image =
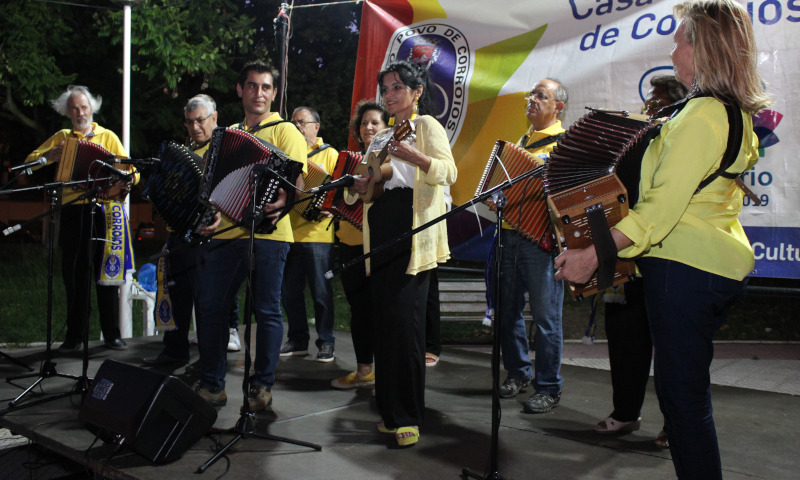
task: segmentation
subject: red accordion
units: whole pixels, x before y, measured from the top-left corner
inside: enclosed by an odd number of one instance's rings
[[[363,202],[358,198],[353,204],[349,204],[345,201],[343,188],[328,191],[322,203],[321,208],[330,212],[336,216],[349,222],[359,229],[363,229]],[[357,166],[362,162],[363,154],[350,151],[341,151],[339,155],[333,175],[333,179],[338,179],[347,174],[354,174]]]

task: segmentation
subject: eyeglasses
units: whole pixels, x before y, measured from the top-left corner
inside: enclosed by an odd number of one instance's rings
[[[293,123],[300,127],[304,127],[305,125],[310,124],[318,123],[320,122],[313,121],[297,120],[293,120]]]
[[[191,126],[196,123],[200,125],[207,119],[209,118],[214,114],[212,113],[207,116],[202,118],[190,119],[185,119],[184,121],[184,125],[188,127],[189,126]]]
[[[540,101],[545,101],[550,99],[547,95],[542,92],[532,92],[525,93],[524,97],[526,101],[530,101],[532,98],[536,98]]]

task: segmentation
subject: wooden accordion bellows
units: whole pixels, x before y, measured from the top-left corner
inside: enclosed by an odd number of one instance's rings
[[[551,153],[545,168],[543,186],[560,250],[584,248],[594,244],[598,250],[600,266],[588,283],[583,285],[569,284],[570,291],[577,298],[588,296],[624,282],[635,274],[635,266],[632,260],[616,259],[616,249],[604,256],[614,244],[609,229],[625,217],[638,198],[638,185],[642,157],[650,142],[659,133],[659,125],[640,115],[632,116],[591,109],[590,113],[581,118],[569,129]]]
[[[100,145],[84,140],[79,140],[75,138],[68,138],[63,145],[58,169],[55,181],[60,182],[72,182],[86,180],[86,182],[74,184],[70,187],[81,190],[88,190],[95,187],[108,185],[98,192],[98,197],[105,199],[115,197],[119,192],[119,188],[112,186],[108,178],[108,172],[104,170],[102,162],[112,162],[117,158],[122,158],[110,152]],[[94,180],[103,178],[102,182]]]
[[[326,192],[320,192],[315,194],[311,193],[301,193],[297,200],[303,200],[293,206],[293,210],[307,220],[317,222],[322,218],[322,214],[321,207],[325,197]],[[305,190],[317,187],[329,182],[332,178],[330,174],[317,164],[308,159],[307,163],[308,173],[304,178]]]
[[[206,171],[202,180],[200,192],[200,200],[211,204],[233,221],[244,226],[255,224],[257,233],[269,233],[275,230],[275,225],[270,222],[263,222],[265,205],[276,201],[279,187],[287,191],[287,204],[293,200],[295,189],[291,187],[302,170],[302,163],[292,160],[278,148],[244,131],[238,129],[219,127],[214,130],[207,155]],[[251,176],[258,174],[259,180],[255,187],[255,196],[251,190]],[[249,210],[255,211],[255,218],[249,218]],[[254,197],[256,205],[251,209],[250,206]],[[288,212],[284,210],[282,215]]]
[[[526,238],[536,243],[540,243],[545,235],[549,235],[548,229],[550,222],[544,198],[544,192],[541,178],[531,177],[518,182],[503,192],[508,200],[504,210],[504,220],[516,229]],[[532,155],[524,149],[510,142],[498,140],[493,149],[478,186],[475,196],[479,196],[488,190],[531,170],[544,162]],[[496,211],[496,207],[492,201],[485,201],[491,210]]]
[[[193,153],[185,146],[172,142],[163,142],[159,154],[160,163],[158,168],[151,172],[142,191],[142,196],[150,201],[156,211],[174,233],[187,242],[198,236],[198,230],[203,226],[211,223],[214,213],[213,209],[199,201],[199,195],[203,166],[201,157]]]

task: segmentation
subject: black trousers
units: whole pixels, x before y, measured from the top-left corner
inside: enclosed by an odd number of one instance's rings
[[[625,284],[624,289],[626,304],[605,303],[605,329],[607,338],[612,381],[614,410],[611,416],[620,422],[635,421],[640,415],[649,375],[653,349],[644,298],[643,282],[639,279]]]
[[[441,327],[440,305],[438,279],[438,268],[435,268],[430,271],[430,277],[426,310],[426,353],[431,353],[439,357],[442,350],[441,335],[440,331]]]
[[[410,238],[372,257],[371,268],[371,281],[373,296],[373,309],[376,328],[375,361],[376,383],[376,401],[379,412],[386,426],[392,428],[405,426],[422,425],[424,414],[425,365],[425,321],[430,271],[422,272],[412,276],[405,273],[409,263],[411,251],[411,242]],[[394,189],[384,193],[369,210],[370,241],[373,249],[411,229],[413,189]]]
[[[370,278],[366,276],[365,267],[363,262],[344,270],[341,275],[341,279],[345,294],[350,306],[351,316],[351,333],[357,364],[372,364],[374,360],[375,329],[373,319],[371,283]],[[355,246],[345,244],[340,242],[338,246],[339,262],[345,264],[363,254],[363,246],[359,245]]]
[[[96,206],[93,221],[90,205],[72,205],[62,209],[60,214],[59,243],[62,253],[62,276],[66,290],[67,312],[65,342],[78,342],[82,340],[84,332],[88,327],[90,311],[90,286],[94,283],[101,328],[105,341],[110,341],[120,338],[118,315],[119,309],[119,286],[97,286],[97,272],[102,261],[103,249],[101,241],[91,241],[92,238],[105,239],[105,224],[101,208]]]

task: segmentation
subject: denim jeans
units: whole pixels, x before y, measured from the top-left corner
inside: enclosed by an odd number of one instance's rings
[[[229,322],[230,306],[248,272],[248,239],[231,240],[211,240],[205,257],[198,266],[196,310],[201,371],[200,384],[215,393],[224,388],[227,369],[227,347],[229,336]],[[280,296],[283,273],[290,243],[261,239],[255,239],[253,248],[254,264],[251,301],[257,326],[254,368],[252,384],[271,387],[274,382],[283,334],[283,321],[280,306]]]
[[[333,244],[317,242],[298,242],[291,245],[285,267],[282,291],[282,302],[288,324],[288,339],[300,347],[307,346],[310,339],[304,291],[308,282],[314,306],[315,324],[317,335],[316,345],[319,349],[324,345],[334,345],[333,329],[334,325],[333,296],[331,281],[325,277],[325,273],[331,269]]]
[[[563,294],[563,282],[554,280],[553,255],[544,251],[515,231],[504,229],[501,237],[503,246],[501,265],[500,341],[504,366],[510,378],[520,379],[533,378],[532,385],[537,393],[559,394],[564,380],[559,374],[563,349],[562,318]],[[535,357],[533,368],[529,356],[529,347],[523,312],[526,292],[528,292],[533,322],[537,328],[534,347]]]
[[[745,283],[702,271],[674,261],[646,257],[636,262],[644,281],[646,306],[654,348],[654,383],[665,422],[674,466],[679,479],[717,480],[722,478],[720,455],[712,412],[709,369],[713,356],[713,335],[723,324],[729,307],[745,293]]]

